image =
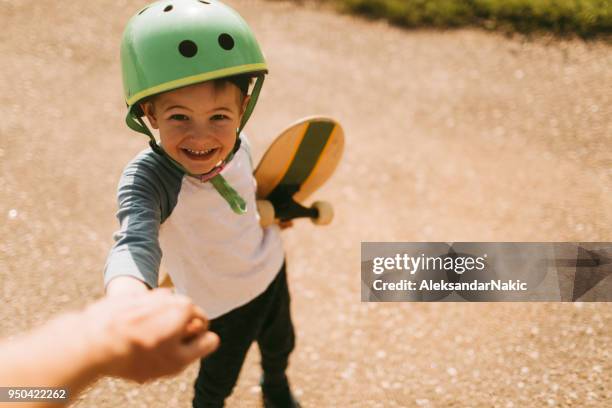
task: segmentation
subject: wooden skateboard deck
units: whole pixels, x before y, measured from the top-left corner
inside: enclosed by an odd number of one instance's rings
[[[301,217],[309,217],[315,220],[319,219],[323,225],[332,219],[323,220],[319,211],[331,211],[331,206],[315,203],[314,208],[307,208],[303,206],[304,201],[330,178],[340,161],[342,156],[344,145],[344,132],[339,123],[330,118],[317,116],[303,119],[286,128],[275,140],[264,154],[254,173],[257,183],[257,200],[268,200],[274,208],[274,218],[285,221]],[[266,216],[260,211],[263,220]]]

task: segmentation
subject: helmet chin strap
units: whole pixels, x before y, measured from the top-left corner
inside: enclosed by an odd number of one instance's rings
[[[226,164],[230,162],[235,154],[239,149],[241,144],[241,140],[239,136],[239,129],[237,129],[236,137],[236,141],[234,147],[228,156],[217,165],[211,170],[209,172],[198,175],[193,175],[193,177],[199,178],[201,182],[205,182],[210,180],[213,178],[223,170]]]

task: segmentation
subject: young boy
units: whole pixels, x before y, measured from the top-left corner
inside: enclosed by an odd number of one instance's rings
[[[130,20],[123,35],[121,53],[124,88],[128,111],[126,121],[129,127],[150,137],[150,148],[140,153],[125,168],[118,187],[118,197],[120,229],[115,235],[116,242],[109,255],[105,270],[105,284],[108,295],[125,295],[157,286],[161,256],[178,292],[190,296],[211,318],[209,329],[220,336],[220,348],[202,361],[195,384],[194,407],[221,407],[235,385],[246,354],[253,341],[257,342],[261,353],[263,398],[265,407],[299,407],[289,388],[285,371],[295,341],[289,306],[290,302],[284,263],[284,254],[278,226],[260,228],[255,199],[256,184],[246,140],[241,132],[256,102],[267,68],[262,53],[249,27],[235,11],[215,0],[165,0],[146,6]],[[159,132],[160,146],[143,120],[143,115]],[[255,79],[252,92],[248,95],[251,79]]]

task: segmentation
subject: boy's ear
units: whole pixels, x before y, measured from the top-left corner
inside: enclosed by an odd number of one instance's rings
[[[148,120],[151,125],[154,129],[158,129],[159,128],[155,114],[153,103],[149,101],[140,104],[141,108]]]

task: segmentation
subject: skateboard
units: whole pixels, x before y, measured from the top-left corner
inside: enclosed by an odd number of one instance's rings
[[[254,176],[257,182],[257,207],[260,218],[260,224],[265,227],[274,223],[288,221],[298,218],[310,218],[315,225],[328,225],[333,219],[333,207],[326,201],[316,201],[309,207],[304,206],[305,200],[309,197],[331,177],[341,159],[344,146],[344,131],[338,122],[330,118],[319,116],[314,116],[299,120],[282,131],[266,151],[254,172]],[[167,273],[160,271],[159,287],[172,287],[172,283]]]
[[[303,119],[289,126],[279,135],[264,154],[254,173],[257,184],[257,205],[260,218],[260,224],[264,227],[278,221],[283,222],[298,218],[309,218],[317,225],[327,225],[333,220],[333,207],[325,201],[316,201],[309,207],[304,206],[305,200],[331,177],[341,159],[344,146],[344,132],[339,123],[330,118],[316,116]]]

